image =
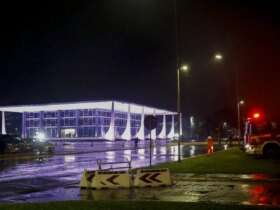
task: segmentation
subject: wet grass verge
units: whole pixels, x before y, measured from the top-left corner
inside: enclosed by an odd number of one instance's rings
[[[22,204],[0,204],[0,209],[3,210],[56,210],[60,209],[69,210],[109,210],[118,209],[124,210],[128,209],[133,210],[162,210],[166,209],[171,210],[169,209],[176,210],[211,210],[237,210],[235,209],[244,210],[259,210],[274,209],[274,208],[262,206],[253,206],[235,205],[233,204],[227,205],[212,203],[200,203],[202,202],[194,203],[170,202],[148,201],[117,201],[119,202],[113,201],[67,201],[65,202],[60,202],[40,203],[32,204],[34,203]]]
[[[155,168],[169,168],[172,173],[186,173],[209,174],[217,173],[232,174],[244,174],[261,173],[270,174],[276,176],[280,176],[280,159],[265,159],[261,157],[248,155],[246,154],[238,148],[232,148],[225,151],[220,151],[210,155],[203,155],[196,157],[183,160],[179,163],[177,162],[173,162],[160,164],[155,166]]]

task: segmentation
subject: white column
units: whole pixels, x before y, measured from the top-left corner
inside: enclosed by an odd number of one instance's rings
[[[166,115],[163,115],[162,128],[162,129],[158,136],[159,139],[165,139],[166,137]]]
[[[115,115],[114,106],[114,102],[112,102],[111,120],[109,129],[108,130],[104,137],[107,140],[111,140],[111,141],[115,140]]]
[[[23,111],[22,116],[22,123],[21,136],[22,138],[26,138],[26,125],[25,114]]]
[[[2,125],[1,134],[3,135],[8,134],[6,132],[5,119],[5,113],[6,112],[2,111]]]
[[[141,122],[139,130],[137,134],[136,133],[136,138],[140,139],[141,140],[145,140],[145,134],[144,119],[145,115],[144,114],[144,106],[142,109],[141,120]]]
[[[125,130],[122,135],[121,138],[125,140],[131,140],[131,117],[130,108],[130,104],[128,104],[128,109],[127,118],[127,122]]]
[[[156,135],[156,128],[151,131],[151,136],[152,140],[156,140],[157,136]],[[154,116],[156,116],[156,112],[154,109]]]
[[[112,129],[113,127],[112,131],[113,129],[112,136],[112,140],[115,140],[116,136],[116,132],[115,121],[115,105],[113,101],[112,104]]]
[[[174,138],[175,132],[174,133],[175,128],[174,117],[174,115],[172,115],[171,128],[169,134],[166,136],[171,139]]]
[[[104,120],[101,124],[101,134],[102,138],[105,138],[104,125]],[[97,136],[95,131],[95,138]]]

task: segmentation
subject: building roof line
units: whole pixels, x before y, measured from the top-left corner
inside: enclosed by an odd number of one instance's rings
[[[17,112],[21,113],[26,112],[52,111],[64,110],[85,109],[101,109],[110,110],[112,107],[112,103],[114,102],[116,111],[123,111],[123,112],[127,111],[128,104],[132,107],[131,112],[132,113],[142,113],[143,109],[145,114],[153,114],[158,115],[162,114],[173,115],[177,113],[175,112],[163,109],[160,109],[143,105],[133,103],[117,101],[118,100],[108,100],[100,101],[102,100],[98,101],[84,101],[76,102],[56,103],[40,104],[22,105],[4,106],[0,107],[0,111],[9,112]]]

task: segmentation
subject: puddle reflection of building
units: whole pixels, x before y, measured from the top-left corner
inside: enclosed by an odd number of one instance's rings
[[[152,150],[153,157],[154,155],[155,157],[158,153],[157,149],[158,151],[158,148],[157,147],[153,147]]]
[[[131,191],[133,190],[125,189],[113,189],[99,190],[85,189],[81,189],[80,192],[80,196],[81,200],[92,200],[96,201],[109,200],[129,200],[131,196]]]
[[[137,157],[141,160],[145,160],[145,152],[146,152],[145,148],[141,148],[143,149],[138,149],[137,152]]]
[[[227,150],[228,149],[228,145],[226,143],[224,146],[224,150]]]
[[[280,206],[280,183],[269,183],[265,184],[260,184],[249,188],[248,192],[250,196],[250,200],[249,202],[250,204],[259,205],[265,205]]]
[[[166,146],[162,146],[161,148],[160,146],[160,155],[167,155],[167,147]]]
[[[63,149],[67,151],[70,151],[68,150],[73,151],[75,149],[75,145],[72,143],[63,143]]]
[[[131,150],[124,150],[124,159],[131,161],[130,160],[132,159],[132,155],[130,154],[132,154]]]
[[[177,161],[178,159],[178,146],[176,145],[172,146],[170,148],[170,155],[172,160]]]
[[[67,163],[75,162],[76,158],[75,155],[65,155],[64,158],[64,162]]]
[[[105,152],[105,158],[109,160],[115,160],[116,156],[116,152],[114,151],[109,151]]]
[[[195,155],[196,148],[197,147],[193,145],[191,146],[190,147],[190,155],[189,153],[190,157],[191,157]]]

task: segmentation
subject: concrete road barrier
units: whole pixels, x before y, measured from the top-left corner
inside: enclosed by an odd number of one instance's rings
[[[93,178],[94,178],[96,171],[89,171],[85,169],[82,175],[80,182],[80,187],[83,188],[91,188],[91,183]]]
[[[130,188],[131,186],[131,178],[128,172],[126,171],[94,171],[90,172],[86,170],[85,170],[82,176],[80,183],[80,187],[82,188],[103,189],[107,189],[126,188]]]
[[[172,185],[172,182],[169,169],[138,169],[135,176],[134,185],[136,187],[153,187],[168,186]]]

